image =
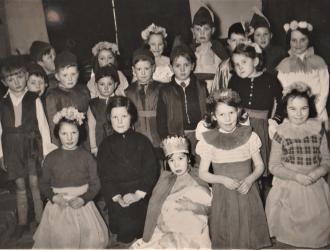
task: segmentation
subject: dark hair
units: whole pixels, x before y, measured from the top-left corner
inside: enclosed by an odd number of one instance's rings
[[[288,117],[287,108],[289,99],[299,98],[303,98],[307,99],[308,103],[309,110],[309,114],[308,118],[313,118],[317,117],[317,112],[315,104],[315,95],[311,95],[311,91],[309,87],[305,90],[300,90],[296,88],[294,88],[289,92],[285,95],[283,97],[283,118],[287,118]]]
[[[122,96],[115,96],[110,98],[107,105],[106,114],[107,121],[111,124],[111,112],[113,108],[118,107],[125,107],[130,115],[131,117],[131,126],[137,121],[138,115],[137,110],[134,104],[129,98]]]
[[[185,45],[181,44],[173,48],[170,55],[170,62],[172,66],[175,60],[175,59],[181,56],[185,58],[190,62],[193,64],[197,63],[196,62],[196,58],[195,54],[191,48]]]
[[[228,32],[227,38],[230,39],[230,38],[233,33],[241,35],[245,37],[246,35],[245,31],[242,24],[239,22],[233,24],[229,27]]]
[[[190,153],[181,152],[187,156],[188,163],[186,164],[188,164],[187,169],[189,171],[192,165],[193,166],[195,162],[194,156]],[[168,163],[169,160],[173,155],[175,153],[171,154],[165,157],[165,168],[166,170],[170,170],[170,167]],[[191,145],[189,140],[188,139],[189,144],[189,149]],[[189,152],[191,152],[190,148],[189,150]]]
[[[114,59],[114,64],[113,64],[117,69],[118,65],[118,59],[116,53],[115,53],[110,49],[102,48],[104,49],[99,50],[96,56],[93,56],[92,61],[92,67],[95,73],[100,67],[98,61],[98,57],[101,51],[103,50],[107,50],[111,52],[115,60]]]
[[[111,77],[114,82],[118,84],[119,82],[119,78],[117,70],[115,66],[111,65],[107,65],[103,67],[99,67],[98,69],[95,73],[95,81],[98,82],[101,78],[106,77]]]
[[[264,59],[262,54],[256,52],[255,48],[252,46],[247,44],[241,43],[242,44],[238,44],[234,51],[233,51],[231,59],[231,63],[233,63],[233,61],[232,59],[234,54],[244,55],[245,56],[253,59],[258,58],[259,60],[258,64],[256,67],[256,71],[262,71],[264,67]]]
[[[60,119],[60,121],[56,124],[55,125],[54,130],[54,134],[55,138],[60,139],[59,136],[59,131],[63,123],[67,123],[73,125],[77,127],[79,134],[78,144],[76,145],[81,145],[86,139],[87,135],[86,133],[85,124],[80,125],[74,120],[70,120],[64,117]]]
[[[23,57],[22,56],[18,56],[14,55],[16,56],[10,56],[4,60],[3,64],[1,67],[1,78],[4,79],[5,79],[6,76],[9,75],[14,72],[21,69],[22,70],[26,72],[27,72],[26,63]]]
[[[218,126],[217,121],[216,121],[212,118],[215,114],[216,109],[219,103],[223,103],[229,106],[236,108],[238,111],[238,117],[237,122],[243,122],[247,119],[246,118],[243,111],[241,99],[238,93],[237,92],[230,89],[225,88],[213,92],[207,99],[206,104],[207,111],[205,115],[204,116],[204,120],[207,128],[215,128]]]
[[[140,61],[148,61],[151,65],[155,65],[155,57],[153,53],[148,49],[145,47],[141,47],[143,48],[139,48],[134,51],[132,57],[132,65],[134,66]]]
[[[29,75],[28,77],[32,76],[33,75],[37,77],[39,77],[43,79],[46,85],[47,83],[48,85],[49,80],[47,75],[43,68],[38,64],[36,63],[31,63],[27,65],[27,70]]]
[[[313,44],[313,39],[312,32],[307,29],[308,28],[302,28],[298,27],[296,30],[300,32],[308,38],[308,47],[309,47],[313,46],[314,42]],[[286,43],[288,50],[292,47],[290,45],[291,39],[291,35],[294,30],[289,29],[286,35]]]

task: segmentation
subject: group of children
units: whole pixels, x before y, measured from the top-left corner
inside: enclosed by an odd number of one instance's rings
[[[0,104],[1,138],[0,151],[2,167],[16,184],[18,222],[14,236],[18,239],[26,229],[28,216],[27,181],[31,190],[36,220],[39,225],[34,235],[34,248],[106,248],[111,240],[111,247],[152,248],[262,248],[271,246],[273,237],[286,244],[301,247],[323,247],[330,244],[330,191],[325,179],[330,169],[330,156],[325,134],[328,128],[328,119],[325,104],[328,96],[329,76],[326,63],[313,52],[310,36],[313,28],[310,23],[293,21],[284,25],[289,48],[288,57],[281,49],[270,44],[271,34],[269,22],[258,10],[251,21],[249,30],[240,23],[233,24],[228,31],[228,50],[211,36],[215,30],[213,13],[206,7],[201,7],[194,16],[192,29],[194,40],[191,47],[181,43],[173,47],[169,58],[163,55],[167,34],[165,28],[152,24],[140,33],[145,45],[133,53],[132,62],[133,79],[131,85],[117,66],[118,45],[102,41],[93,47],[93,70],[88,85],[77,84],[79,74],[76,56],[66,51],[57,55],[48,43],[37,41],[31,45],[31,63],[27,65],[17,57],[10,57],[1,68],[1,80],[8,89]],[[93,201],[99,192],[106,205],[108,216],[101,216]],[[48,199],[45,208],[41,197]],[[269,180],[273,176],[272,186]]]

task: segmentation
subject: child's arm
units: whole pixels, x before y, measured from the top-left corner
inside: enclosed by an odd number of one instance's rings
[[[1,166],[1,170],[2,169],[5,171],[7,171],[7,169],[4,163],[3,156],[2,141],[2,125],[0,121],[0,157],[1,163],[0,161]]]
[[[201,160],[199,168],[199,177],[203,180],[209,183],[215,183],[222,184],[227,188],[231,190],[237,189],[238,188],[240,184],[238,180],[233,179],[222,175],[217,175],[209,173],[209,167],[211,163],[212,162],[208,159],[202,157]]]
[[[96,134],[96,121],[94,116],[89,106],[87,113],[87,117],[89,133],[90,145],[91,149],[91,153],[96,156],[97,154]]]
[[[41,102],[39,98],[37,98],[35,102],[36,104],[36,113],[38,122],[38,126],[42,139],[43,152],[44,156],[45,156],[52,151],[57,148],[57,146],[51,143],[50,131],[49,128],[46,116]]]
[[[259,151],[257,152],[255,152],[252,156],[252,160],[254,165],[254,169],[252,173],[244,179],[240,185],[240,186],[237,191],[241,193],[242,194],[247,194],[253,184],[262,174],[264,170],[264,164]]]
[[[320,153],[322,158],[321,160],[320,167],[317,168],[309,173],[308,176],[310,176],[314,181],[315,182],[322,177],[329,173],[330,169],[330,156],[327,141],[325,134],[324,134],[322,138],[322,139],[320,147]]]
[[[319,70],[320,86],[320,93],[316,98],[315,104],[316,106],[317,111],[319,115],[324,111],[327,102],[329,91],[329,73],[327,68],[323,68]]]
[[[281,84],[279,80],[274,76],[274,78],[273,91],[276,102],[276,107],[274,117],[271,118],[274,120],[279,124],[281,123],[283,116],[283,110],[282,93],[283,89]]]

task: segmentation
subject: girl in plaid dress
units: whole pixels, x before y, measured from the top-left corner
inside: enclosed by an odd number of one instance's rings
[[[270,235],[274,237],[281,242],[298,247],[317,248],[323,247],[329,244],[330,234],[330,191],[328,186],[323,177],[329,172],[330,160],[325,134],[320,120],[312,119],[317,114],[314,103],[314,98],[309,87],[302,83],[294,83],[287,89],[283,99],[287,119],[278,127],[273,139],[269,167],[271,172],[274,176],[273,182],[273,186],[269,193],[266,204],[266,213],[269,226]]]

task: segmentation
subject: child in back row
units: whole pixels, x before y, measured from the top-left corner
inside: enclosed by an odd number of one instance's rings
[[[96,98],[99,94],[98,89],[96,85],[95,78],[95,72],[100,68],[108,65],[112,65],[118,68],[118,61],[117,57],[119,56],[119,52],[118,45],[114,43],[112,43],[105,41],[103,41],[96,44],[92,49],[93,59],[92,63],[93,69],[90,80],[88,81],[87,86],[90,92],[91,98]],[[124,74],[119,70],[117,70],[119,80],[118,85],[115,92],[116,95],[125,95],[124,91],[129,85],[127,80]]]
[[[28,74],[27,87],[28,90],[37,94],[40,98],[43,104],[45,103],[45,98],[46,94],[45,92],[48,86],[48,78],[45,72],[41,66],[37,64],[33,63],[30,63],[27,67]]]
[[[330,167],[330,156],[324,129],[321,121],[315,119],[317,114],[314,102],[315,98],[310,88],[305,83],[293,83],[290,87],[285,90],[284,101],[285,114],[286,118],[283,123],[279,125],[273,139],[269,165],[270,170],[274,176],[273,185],[269,193],[266,204],[266,213],[271,237],[276,237],[276,240],[296,247],[313,248],[320,248],[329,245],[330,241],[330,191],[328,186],[323,177],[329,173]]]
[[[261,146],[261,142],[257,134],[253,132],[250,126],[243,126],[238,124],[242,113],[242,105],[240,97],[236,92],[229,89],[224,89],[214,92],[208,99],[209,112],[208,117],[214,129],[203,133],[196,147],[196,153],[200,155],[201,161],[199,168],[199,174],[200,178],[212,184],[213,197],[211,209],[210,222],[210,232],[212,244],[212,248],[216,249],[229,248],[259,248],[266,247],[271,245],[266,218],[256,182],[256,180],[263,174],[264,166],[259,150]],[[209,172],[211,162],[214,174]],[[255,168],[252,168],[251,159]]]
[[[96,97],[91,99],[89,104],[89,108],[87,112],[88,123],[90,144],[92,154],[95,156],[97,155],[98,147],[104,138],[111,133],[111,129],[107,122],[106,115],[106,110],[108,102],[110,97],[115,95],[115,92],[118,86],[119,79],[118,75],[117,70],[113,65],[107,65],[98,69],[95,74],[95,80],[99,95]]]
[[[51,144],[49,128],[42,104],[37,94],[27,91],[26,86],[28,75],[24,62],[18,57],[10,57],[5,61],[5,65],[1,69],[1,80],[4,85],[8,87],[8,91],[6,95],[0,99],[0,153],[1,167],[8,172],[8,180],[15,180],[16,188],[16,198],[18,218],[18,223],[14,235],[15,239],[18,240],[27,228],[28,220],[28,200],[26,182],[27,177],[31,191],[33,200],[36,223],[40,223],[43,209],[43,204],[40,197],[40,193],[38,185],[38,174],[40,174],[42,159],[57,146]]]
[[[86,113],[88,109],[89,100],[90,98],[88,89],[83,85],[77,83],[79,74],[76,56],[70,52],[66,51],[58,54],[55,60],[56,72],[55,76],[59,82],[57,87],[49,90],[46,97],[46,105],[47,115],[53,143],[59,144],[59,141],[55,138],[53,133],[55,125],[53,121],[53,118],[56,113],[66,107],[72,106],[76,108],[81,112]]]

